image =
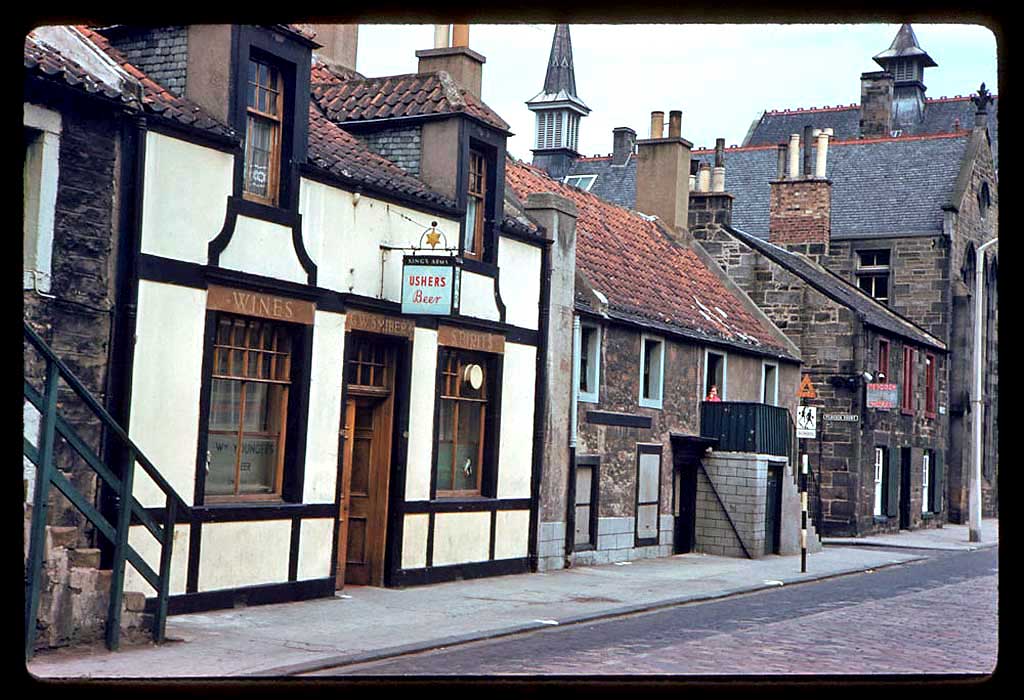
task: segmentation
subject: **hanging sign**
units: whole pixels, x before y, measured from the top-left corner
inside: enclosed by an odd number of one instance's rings
[[[797,439],[816,439],[817,412],[817,407],[800,405],[797,409]]]
[[[797,393],[797,398],[807,398],[812,399],[817,397],[816,393],[814,389],[809,375],[804,374],[800,386]]]
[[[887,410],[895,408],[898,401],[898,388],[896,384],[868,383],[866,386],[866,404],[868,408]]]
[[[402,292],[402,314],[451,315],[458,307],[460,274],[459,259],[453,256],[407,255],[403,257]]]

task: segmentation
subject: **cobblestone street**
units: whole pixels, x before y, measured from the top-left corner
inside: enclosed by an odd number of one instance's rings
[[[811,674],[815,675],[934,674],[987,674],[993,672],[997,656],[997,568],[995,551],[935,559],[928,562],[738,598],[546,632],[339,670],[343,674],[402,675],[464,674],[505,675],[607,675],[668,674],[678,675]]]

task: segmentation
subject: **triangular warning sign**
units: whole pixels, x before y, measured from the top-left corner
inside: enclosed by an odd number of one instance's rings
[[[811,382],[809,375],[805,374],[802,379],[797,395],[798,398],[807,398],[811,399],[816,398],[816,393]]]

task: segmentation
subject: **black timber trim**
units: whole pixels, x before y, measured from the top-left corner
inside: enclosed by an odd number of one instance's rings
[[[385,540],[384,585],[389,587],[401,565],[405,507],[404,498],[407,474],[409,410],[412,367],[412,340],[400,337],[396,343],[395,372],[393,386],[393,416],[391,460],[391,472],[387,497],[388,511]],[[346,349],[350,346],[346,339]]]
[[[498,274],[498,265],[495,263],[480,261],[470,258],[462,258],[461,266],[464,270],[485,276],[493,278]]]
[[[585,417],[585,422],[592,424],[651,429],[652,425],[652,418],[649,416],[630,414],[617,413],[605,411],[587,411]]]
[[[464,212],[427,198],[408,194],[378,186],[352,177],[347,177],[308,162],[299,166],[300,176],[322,184],[348,190],[353,193],[366,194],[382,201],[436,214],[448,218],[456,218],[464,216]],[[442,196],[432,191],[435,196]]]
[[[300,544],[301,528],[301,519],[297,517],[293,517],[291,521],[291,526],[289,550],[288,581],[293,582],[297,580],[298,557]]]
[[[250,502],[242,504],[220,504],[191,507],[189,513],[178,512],[176,520],[177,524],[188,524],[230,522],[254,522],[271,520],[310,519],[330,518],[336,515],[334,503],[320,503],[310,504],[281,502],[265,503]],[[161,518],[164,512],[164,508],[146,508],[145,512],[155,519]],[[132,523],[137,523],[137,517]]]
[[[210,130],[180,122],[148,111],[146,117],[152,131],[168,137],[174,138],[207,148],[238,157],[242,157],[242,140],[237,136],[222,135]]]
[[[395,586],[411,586],[495,576],[528,573],[531,569],[531,557],[507,559],[435,567],[431,566],[421,569],[402,569],[397,572],[395,578]]]
[[[659,444],[637,443],[636,448],[636,475],[634,509],[634,547],[657,546],[660,542],[661,522],[661,490],[662,474],[664,466],[663,451],[663,446]],[[656,492],[657,496],[656,504],[657,508],[655,538],[640,538],[639,534],[640,482],[640,459],[642,454],[655,454],[659,456],[658,471],[658,483]],[[649,501],[644,505],[650,505]]]
[[[240,587],[211,591],[197,592],[168,596],[168,614],[185,614],[213,610],[233,608],[237,605],[259,605],[299,601],[333,596],[335,591],[333,577]],[[156,598],[146,598],[146,611],[155,610]]]
[[[490,512],[490,525],[488,551],[488,558],[491,562],[495,560],[496,531],[497,519],[497,511],[495,510]]]
[[[528,234],[510,230],[506,228],[502,227],[500,232],[500,236],[509,238],[525,244],[541,248],[550,247],[553,242],[549,239],[543,238],[539,232],[536,234]]]
[[[541,339],[540,331],[528,328],[467,316],[444,317],[401,314],[401,304],[397,303],[269,277],[143,253],[139,257],[138,266],[140,279],[202,289],[211,283],[263,292],[274,293],[314,302],[319,310],[342,313],[351,308],[371,311],[414,320],[417,327],[436,329],[439,322],[450,323],[468,328],[503,334],[508,342],[525,345],[539,346]]]
[[[441,498],[429,501],[407,501],[402,505],[405,514],[473,512],[489,512],[527,510],[531,505],[531,498],[504,499],[480,497],[478,498]]]
[[[231,241],[237,228],[239,216],[271,223],[290,228],[292,246],[300,265],[307,275],[307,284],[316,287],[317,267],[310,257],[302,239],[302,218],[297,209],[284,209],[269,206],[247,200],[238,195],[232,195],[227,198],[225,221],[221,231],[208,245],[208,264],[213,267],[219,266],[220,257]]]
[[[427,538],[425,560],[428,568],[432,566],[433,562],[434,534],[436,517],[434,512],[428,513],[428,521]],[[400,585],[401,575],[402,570],[399,569],[394,577],[395,585]]]
[[[217,311],[206,310],[204,326],[200,384],[199,411],[195,464],[195,476],[192,513],[203,504],[205,495],[206,461],[205,457],[208,451],[208,434],[210,395],[213,381],[206,379],[212,375],[215,342],[217,329]],[[178,518],[187,517],[187,514],[179,512]]]
[[[198,585],[199,565],[201,549],[202,529],[202,524],[198,522],[190,524],[189,535],[189,548],[187,565],[186,586],[186,593],[194,593],[198,591]]]

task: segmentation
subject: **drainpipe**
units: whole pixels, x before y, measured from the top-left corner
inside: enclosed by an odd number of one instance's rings
[[[972,467],[969,473],[969,542],[981,542],[981,467],[983,446],[981,436],[982,402],[982,320],[984,289],[983,285],[984,259],[985,250],[990,246],[998,243],[998,238],[994,238],[980,246],[977,250],[975,280],[974,338],[973,357],[974,371],[971,406],[972,414],[972,436],[973,446]]]
[[[852,448],[853,452],[851,467],[848,471],[852,482],[849,493],[858,494],[862,493],[863,473],[862,457],[865,432],[870,436],[873,425],[867,425],[869,418],[866,407],[866,387],[859,382],[857,390],[852,399],[852,407],[855,413],[863,418],[853,430]],[[854,321],[853,342],[854,359],[853,366],[858,373],[866,366],[866,352],[867,334],[864,327],[864,320],[862,316],[858,316]],[[855,533],[860,530],[857,523],[858,515],[855,509],[852,518]],[[857,497],[852,499],[856,507],[860,505],[861,499]]]
[[[575,477],[575,461],[577,441],[578,411],[578,396],[581,354],[581,327],[579,315],[573,315],[572,357],[570,420],[568,439],[569,455],[566,513],[565,556],[566,568],[570,563],[570,556],[575,550],[575,502],[576,498]],[[574,524],[572,530],[568,527],[570,523]]]

